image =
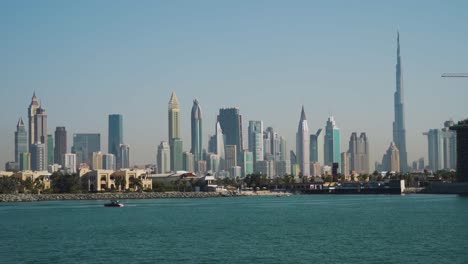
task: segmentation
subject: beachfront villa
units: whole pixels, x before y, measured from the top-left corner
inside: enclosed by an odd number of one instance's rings
[[[146,170],[136,169],[124,169],[116,171],[110,170],[104,170],[100,169],[98,170],[80,170],[80,176],[82,180],[88,183],[88,190],[91,191],[119,190],[120,191],[129,189],[135,179],[141,180],[141,189],[152,189],[152,180],[148,178]],[[134,190],[138,191],[138,187],[133,187]]]

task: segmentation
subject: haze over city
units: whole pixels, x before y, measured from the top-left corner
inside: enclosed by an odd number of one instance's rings
[[[5,40],[0,43],[0,96],[4,113],[0,117],[0,164],[14,160],[13,135],[18,118],[27,119],[27,109],[34,91],[47,111],[50,135],[58,125],[67,127],[69,147],[73,133],[101,132],[101,148],[106,151],[108,114],[123,114],[124,126],[124,141],[131,146],[131,165],[155,163],[157,145],[167,138],[167,106],[172,91],[176,91],[180,104],[181,133],[185,150],[190,150],[190,111],[194,98],[199,100],[203,115],[203,138],[205,149],[210,135],[215,134],[215,121],[220,107],[239,107],[245,132],[250,120],[263,120],[265,127],[272,126],[288,140],[288,149],[295,150],[295,135],[303,104],[311,133],[324,126],[329,115],[333,115],[341,132],[341,150],[346,151],[351,132],[366,132],[370,141],[370,166],[379,161],[392,140],[392,123],[394,118],[393,95],[395,91],[396,37],[399,29],[403,74],[408,162],[427,156],[427,139],[421,134],[432,128],[441,128],[444,121],[451,118],[456,121],[466,118],[467,80],[440,78],[442,72],[468,72],[468,37],[466,30],[468,5],[465,1],[410,3],[402,1],[387,3],[364,2],[357,5],[350,2],[314,3],[307,1],[286,2],[268,1],[220,3],[215,1],[188,2],[86,2],[78,4],[43,1],[27,3],[30,8],[22,8],[25,3],[0,2],[0,32]],[[244,147],[248,141],[244,135]]]

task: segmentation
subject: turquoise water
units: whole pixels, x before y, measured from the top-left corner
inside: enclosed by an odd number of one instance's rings
[[[60,201],[0,204],[0,262],[7,263],[235,263],[468,263],[468,198],[449,195],[408,195],[404,196],[370,195],[304,195],[285,197],[251,197],[229,198],[132,200],[121,201],[128,205],[123,208],[103,208],[104,201]]]

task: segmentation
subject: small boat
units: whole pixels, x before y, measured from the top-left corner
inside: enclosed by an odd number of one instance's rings
[[[117,200],[111,200],[110,203],[104,204],[104,207],[124,207],[124,205]]]

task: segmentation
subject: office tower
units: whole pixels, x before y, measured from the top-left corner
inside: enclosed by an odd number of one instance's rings
[[[234,166],[230,168],[229,173],[231,178],[237,178],[242,176],[242,168],[239,166]]]
[[[224,160],[225,158],[225,136],[222,129],[219,120],[216,124],[216,149],[215,153],[219,156],[221,160]]]
[[[108,153],[104,153],[106,154],[102,154],[102,169],[107,170],[116,170],[116,158],[114,154]]]
[[[264,175],[271,179],[272,178],[276,175],[275,166],[276,168],[276,162],[273,160],[262,160],[264,161],[259,161],[257,162],[256,167],[261,175]]]
[[[455,130],[457,135],[456,136],[457,154],[456,152],[457,162],[457,170],[456,168],[457,176],[457,181],[462,182],[468,182],[468,119],[459,122],[455,125],[449,128],[452,130]]]
[[[203,147],[202,142],[202,114],[200,106],[198,100],[195,99],[193,103],[191,114],[191,153],[193,154],[195,163],[196,165],[198,161],[202,159],[202,151]]]
[[[217,151],[217,135],[212,135],[214,136],[209,136],[208,147],[208,152],[211,153],[216,153]]]
[[[34,143],[36,142],[35,139],[35,119],[36,111],[39,106],[39,104],[36,96],[34,91],[33,96],[31,102],[28,109],[28,129],[29,139],[28,143],[30,152],[31,152],[31,148]]]
[[[101,169],[103,169],[103,153],[100,151],[96,152],[93,152],[92,157],[92,169],[96,170]]]
[[[323,138],[322,129],[318,129],[316,133],[310,135],[310,161],[311,163],[318,162],[323,163],[323,157],[324,151],[323,149],[324,145]]]
[[[119,148],[119,160],[120,164],[118,164],[118,168],[121,169],[129,169],[130,167],[130,146],[126,144],[121,144]]]
[[[55,163],[65,166],[64,161],[64,156],[66,152],[67,154],[67,135],[65,127],[56,127],[55,134],[55,142],[54,155],[54,159]]]
[[[167,173],[171,171],[171,161],[170,163],[171,157],[171,152],[170,147],[168,143],[163,141],[158,147],[157,152],[157,162],[158,172],[161,173]]]
[[[96,133],[79,133],[73,135],[73,140],[72,153],[77,154],[77,165],[79,166],[83,163],[88,165],[92,165],[93,152],[99,152],[101,149],[100,138],[100,134]]]
[[[302,107],[301,115],[296,136],[296,152],[299,166],[301,172],[303,176],[310,176],[310,160],[309,153],[310,149],[309,134],[308,125],[304,109],[304,107]]]
[[[237,166],[237,146],[235,145],[226,145],[225,148],[225,168],[226,170],[230,170],[232,167]]]
[[[244,151],[243,156],[243,165],[244,163],[242,175],[244,177],[248,175],[253,173],[254,167],[254,156],[252,152],[250,151]]]
[[[324,165],[332,165],[332,163],[338,163],[339,167],[341,162],[340,160],[341,158],[340,139],[340,131],[336,124],[335,120],[334,120],[333,116],[330,116],[327,121],[325,130],[324,145]]]
[[[26,153],[20,153],[20,156],[18,164],[19,164],[19,169],[22,171],[31,170],[31,154],[28,152],[24,152]]]
[[[31,147],[32,152],[31,155],[31,170],[36,171],[43,171],[47,169],[47,164],[46,159],[47,161],[46,150],[46,145],[42,143],[34,143]]]
[[[261,121],[249,121],[248,132],[248,148],[251,153],[252,153],[253,157],[253,164],[256,164],[257,161],[259,161],[263,160],[264,155],[263,144],[263,122]]]
[[[219,155],[215,154],[210,154],[208,160],[209,161],[208,168],[211,172],[212,173],[214,174],[220,171],[220,159]]]
[[[122,143],[123,145],[123,119],[122,115],[118,114],[112,114],[108,116],[108,153],[112,154],[116,157],[117,163],[117,167],[121,169],[120,146]]]
[[[54,164],[54,139],[52,135],[50,134],[48,135],[47,136],[47,155],[48,165],[50,165]]]
[[[420,158],[418,161],[418,169],[420,170],[424,170],[425,168],[425,162],[424,158]]]
[[[275,166],[275,172],[276,176],[280,176],[289,175],[291,174],[291,164],[290,160],[279,160],[281,161],[276,161]]]
[[[70,153],[65,153],[63,156],[63,168],[67,173],[72,174],[76,173],[77,165],[76,158],[76,154]]]
[[[174,138],[173,137],[171,145],[170,143],[171,155],[170,163],[171,165],[171,171],[175,172],[178,171],[183,170],[183,143],[181,139],[179,138]]]
[[[290,157],[291,165],[297,164],[297,157],[295,153],[293,153],[295,152],[291,150],[290,153]]]
[[[321,170],[322,168],[320,163],[319,162],[315,162],[311,164],[311,176],[316,176],[314,177],[321,176]]]
[[[397,53],[396,76],[396,91],[394,95],[394,114],[395,120],[393,124],[393,139],[399,152],[399,157],[401,168],[401,172],[407,172],[408,161],[407,160],[406,137],[403,97],[404,97],[403,91],[403,86],[402,67],[401,63],[400,50],[399,33],[397,33]]]
[[[399,151],[395,143],[391,141],[391,143],[383,158],[382,162],[382,166],[384,170],[388,171],[401,172],[400,163],[399,157],[400,159]]]
[[[289,161],[289,151],[287,151],[287,142],[285,138],[281,136],[280,137],[280,151],[279,160],[282,161]]]
[[[341,155],[341,174],[345,176],[349,176],[350,174],[350,166],[349,168],[350,160],[351,156],[350,153],[346,152],[342,152]]]
[[[265,159],[271,159],[276,161],[280,160],[281,149],[280,148],[281,141],[280,136],[276,133],[272,127],[268,127],[265,132],[266,133],[264,142],[268,145],[267,149],[268,151],[265,155]]]
[[[204,160],[200,160],[197,162],[197,166],[198,170],[197,171],[198,175],[200,175],[201,176],[206,174],[207,170],[207,163],[206,159]]]
[[[368,139],[366,133],[361,133],[358,139],[357,132],[352,132],[349,143],[349,151],[348,149],[349,157],[349,161],[348,165],[350,170],[355,172],[359,174],[369,174],[369,146]]]
[[[242,117],[239,113],[239,108],[228,108],[226,109],[220,109],[219,114],[217,118],[223,133],[225,136],[225,142],[224,140],[225,145],[236,145],[236,150],[238,155],[241,155],[243,150],[242,123]]]
[[[47,115],[44,108],[40,106],[36,109],[36,113],[34,116],[34,143],[37,143],[44,144],[44,153],[43,162],[44,162],[43,166],[44,170],[46,170],[49,163],[48,160],[49,154],[48,150],[48,146],[47,123]],[[35,152],[31,152],[31,153],[33,157]]]
[[[263,160],[267,160],[271,159],[271,141],[272,141],[270,133],[268,131],[264,131],[263,134],[263,152],[264,156]]]
[[[194,172],[194,164],[195,155],[191,153],[186,151],[184,152],[183,153],[183,170],[190,172]]]
[[[172,92],[169,102],[168,107],[168,141],[171,145],[172,140],[176,138],[181,138],[180,135],[180,112],[179,103],[175,92]]]
[[[438,129],[431,129],[427,132],[423,133],[423,135],[426,135],[428,139],[428,164],[430,169],[434,171],[434,172],[442,169],[443,167],[443,150],[442,131]]]
[[[455,125],[455,124],[452,119],[448,121],[444,122],[444,128],[442,129],[443,147],[444,166],[443,167],[448,170],[452,169],[456,169],[456,132],[451,130],[450,131],[450,127]]]
[[[23,153],[29,153],[28,140],[27,134],[22,118],[20,118],[17,124],[17,128],[14,134],[15,136],[15,162],[19,163],[20,159],[20,154]]]

